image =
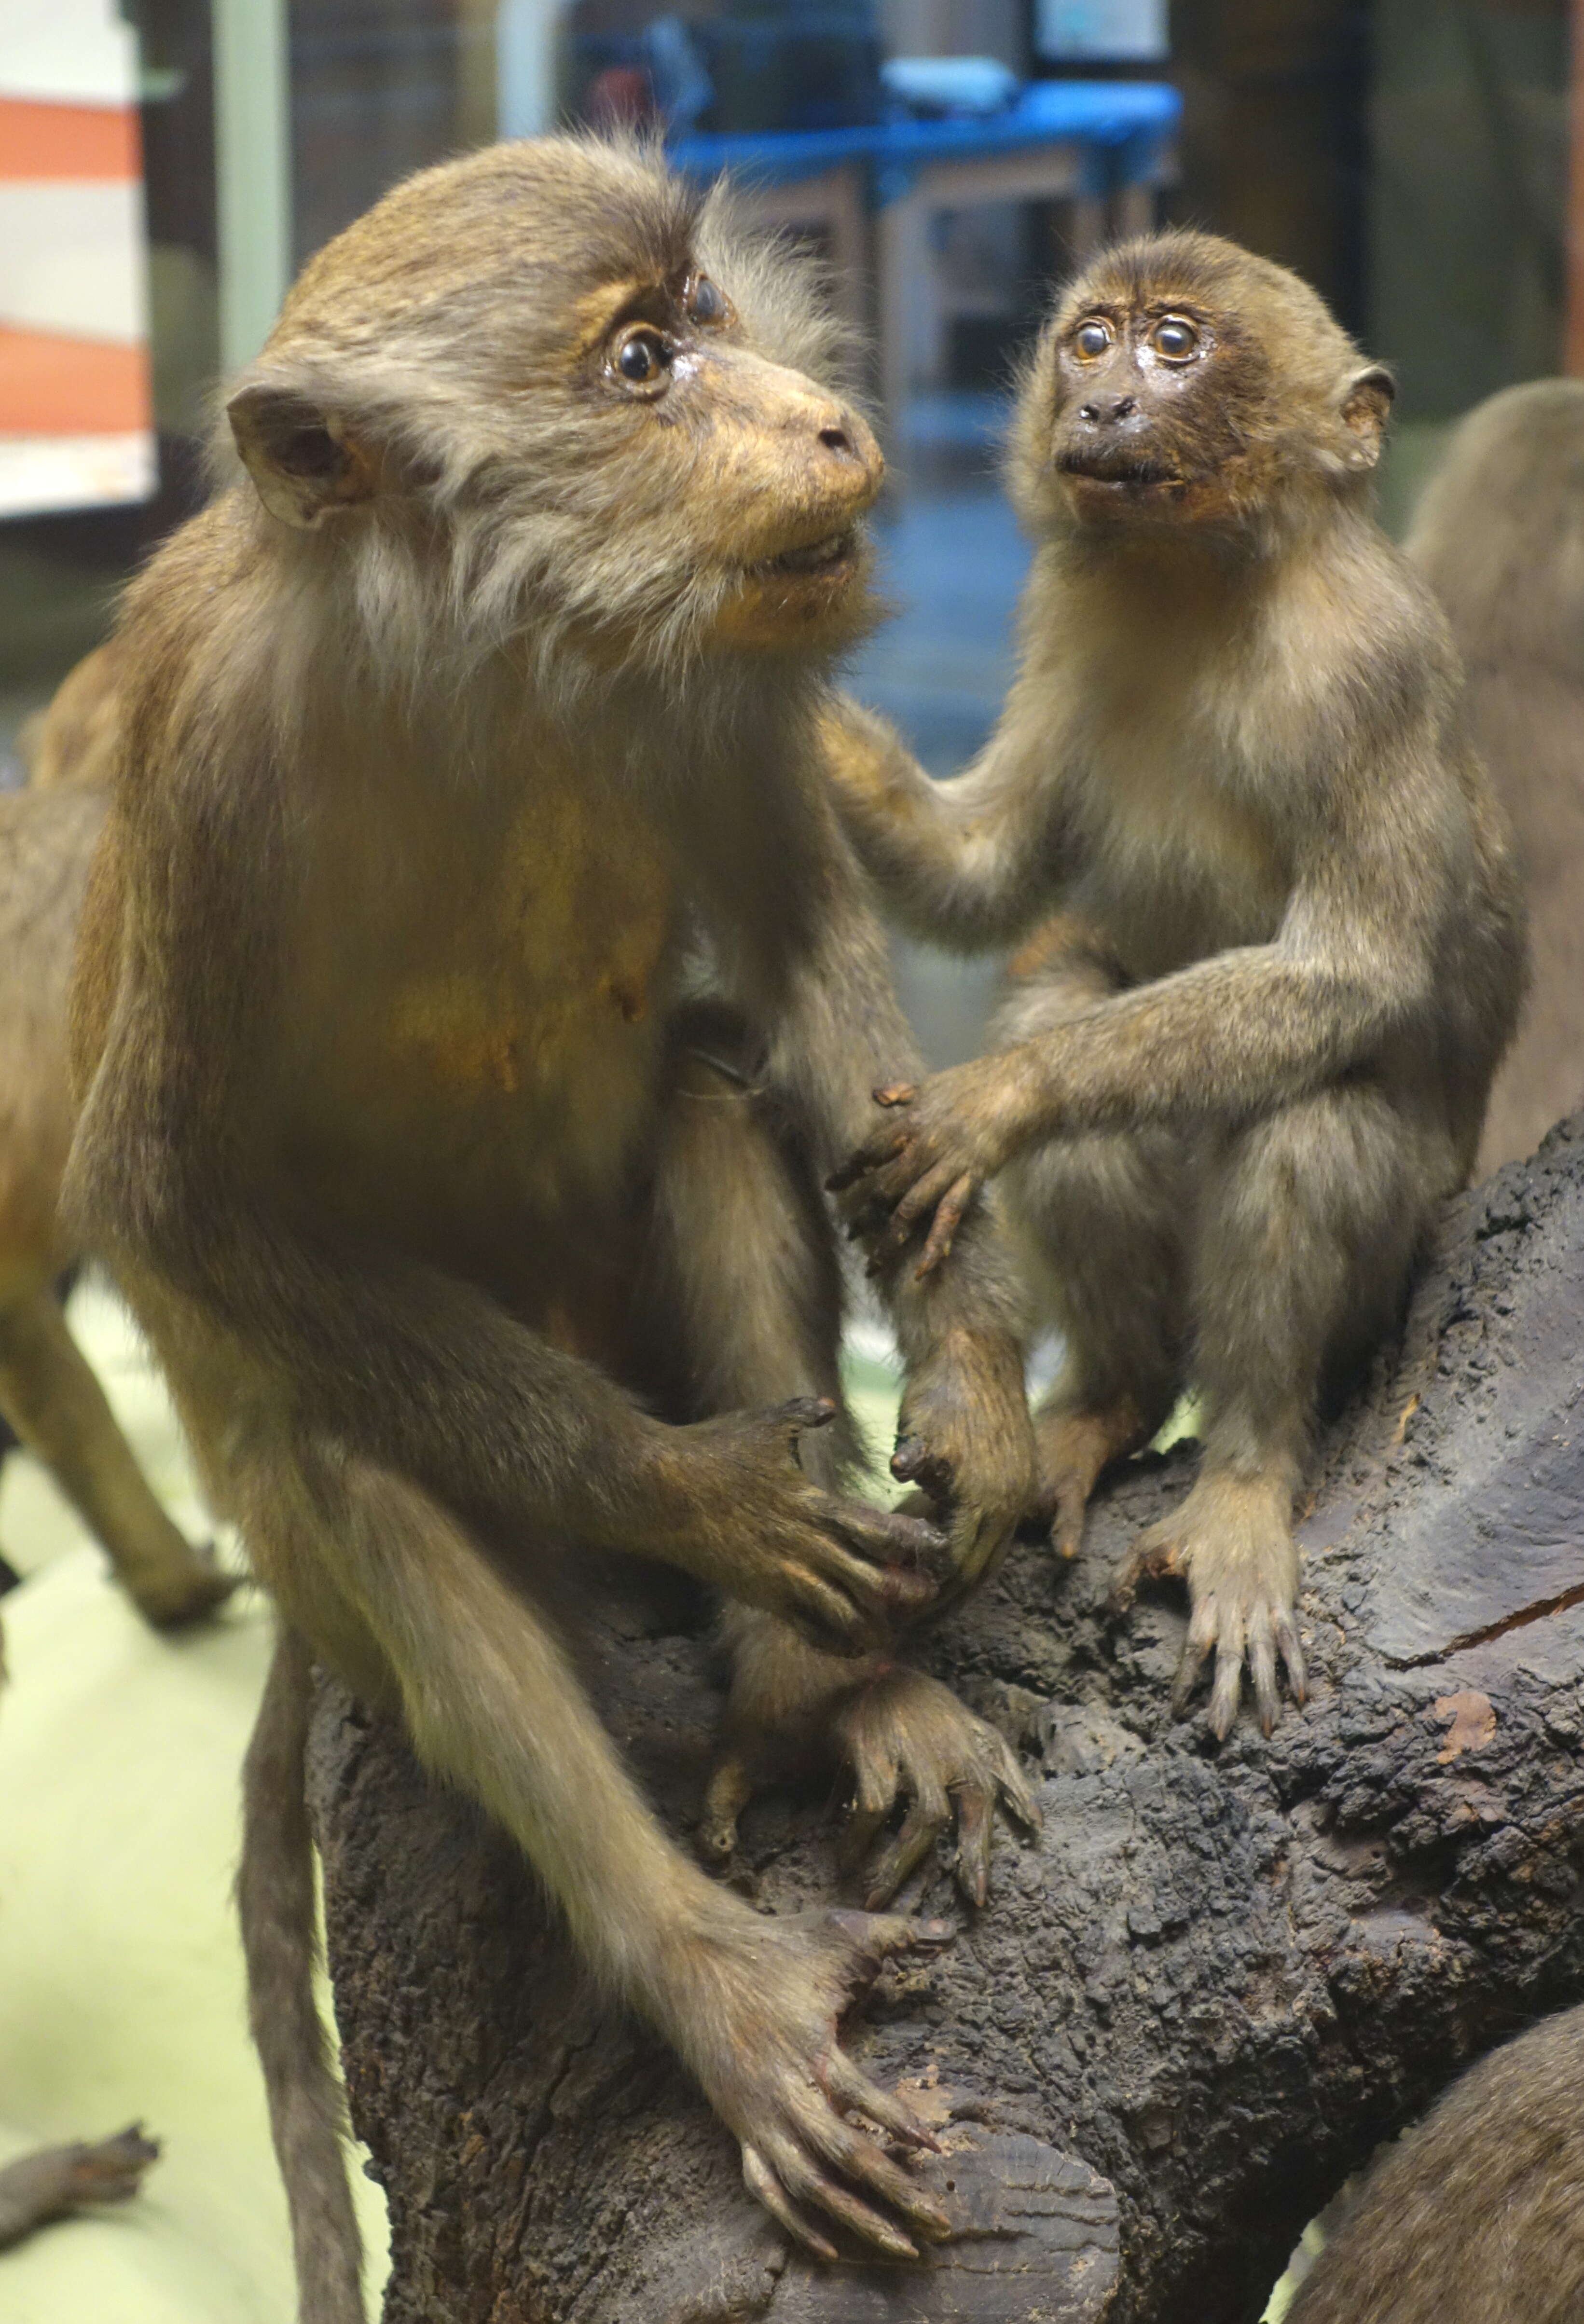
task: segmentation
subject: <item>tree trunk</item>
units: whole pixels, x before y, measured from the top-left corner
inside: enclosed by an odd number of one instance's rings
[[[325,1861],[330,1951],[354,2114],[391,2203],[391,2324],[1251,2324],[1302,2227],[1380,2139],[1416,2114],[1460,2065],[1542,2011],[1584,1997],[1584,1923],[1578,1910],[1584,1801],[1584,1116],[1449,1211],[1397,1347],[1325,1440],[1304,1542],[1303,1620],[1312,1698],[1266,1742],[1246,1716],[1220,1749],[1167,1707],[1184,1621],[1180,1594],[1163,1590],[1113,1621],[1107,1583],[1132,1536],[1185,1489],[1192,1452],[1139,1461],[1094,1509],[1082,1557],[1065,1567],[1032,1542],[929,1641],[930,1664],[1044,1766],[1045,1834],[1036,1850],[1000,1842],[991,1902],[926,1969],[889,1972],[852,2033],[866,2072],[913,2086],[953,2150],[928,2167],[952,2186],[971,2229],[920,2268],[821,2269],[787,2253],[740,2183],[735,2150],[659,2042],[590,1991],[518,1855],[469,1805],[427,1784],[399,1736],[325,1686],[315,1726],[313,1794]],[[718,1706],[705,1637],[677,1614],[614,1595],[590,1648],[597,1701],[674,1828],[687,1830]],[[773,1796],[746,1817],[744,1858],[759,1901],[782,1910],[832,1891],[832,1801]],[[937,1876],[928,1909],[954,1910]]]

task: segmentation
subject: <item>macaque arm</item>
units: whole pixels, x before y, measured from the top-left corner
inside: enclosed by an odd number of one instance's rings
[[[1440,851],[1434,828],[1416,830],[1410,812],[1394,832],[1384,810],[1368,833],[1335,835],[1318,844],[1273,943],[1234,949],[1112,997],[1004,1057],[1007,1076],[1019,1089],[1018,1116],[1028,1140],[1210,1111],[1225,1120],[1265,1110],[1331,1079],[1368,1056],[1395,1027],[1411,1020],[1431,1002],[1435,910],[1447,882],[1425,874],[1425,853]]]
[[[787,1093],[813,1145],[812,1163],[823,1179],[872,1122],[875,1088],[918,1070],[918,1052],[894,991],[883,940],[864,880],[823,791],[790,800],[778,825],[760,801],[762,877],[776,879],[784,899],[778,912],[744,913],[737,893],[727,963],[741,977],[751,1012],[769,1028],[769,1078]],[[921,1484],[953,1511],[953,1566],[960,1583],[976,1577],[1007,1541],[1033,1491],[1033,1446],[1023,1382],[1020,1306],[1010,1261],[991,1217],[980,1211],[966,1221],[951,1264],[927,1285],[884,1259],[875,1272],[907,1367],[894,1473]],[[723,858],[727,869],[754,861],[745,840]],[[786,908],[787,891],[802,893],[802,913]]]
[[[932,779],[888,723],[843,696],[835,696],[822,727],[823,753],[837,808],[850,840],[900,924],[924,940],[970,952],[1015,941],[1054,906],[1064,874],[1060,841],[1059,784],[1050,742],[1050,718],[1019,716],[1016,687],[996,733],[971,768],[949,780]]]

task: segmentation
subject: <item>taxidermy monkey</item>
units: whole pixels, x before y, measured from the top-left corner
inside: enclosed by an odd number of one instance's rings
[[[1467,2070],[1421,2126],[1382,2155],[1287,2310],[1286,2324],[1574,2324],[1584,2312],[1584,2123],[1578,2098],[1584,2070],[1584,2010],[1576,2008],[1543,2022]]]
[[[74,1123],[67,1055],[68,987],[80,902],[106,809],[103,783],[113,665],[102,650],[70,675],[32,739],[33,781],[42,770],[57,788],[0,796],[0,1414],[42,1462],[110,1555],[116,1575],[149,1620],[161,1627],[176,1627],[214,1609],[236,1586],[210,1556],[191,1547],[155,1499],[61,1313],[54,1286],[81,1253],[60,1213],[60,1192]]]
[[[857,846],[906,926],[967,951],[1017,940],[1059,904],[1065,913],[1018,961],[990,1056],[923,1081],[875,1090],[886,1118],[836,1178],[885,1264],[921,1237],[920,1274],[941,1262],[982,1183],[1001,1174],[1037,1297],[1066,1339],[1065,1370],[1037,1420],[1045,1509],[1069,1555],[1101,1469],[1153,1435],[1188,1375],[1203,1397],[1205,1460],[1182,1508],[1140,1540],[1119,1583],[1124,1603],[1141,1574],[1184,1575],[1193,1604],[1178,1702],[1214,1653],[1211,1726],[1223,1737],[1235,1717],[1246,1660],[1266,1731],[1277,1716],[1277,1657],[1303,1699],[1293,1502],[1316,1397],[1394,1321],[1415,1246],[1437,1204],[1469,1178],[1492,1072],[1512,1030],[1523,979],[1523,908],[1506,825],[1464,731],[1456,657],[1428,590],[1373,524],[1368,493],[1393,390],[1298,278],[1221,240],[1174,232],[1105,254],[1064,296],[1023,381],[1010,446],[1011,486],[1036,547],[1022,612],[1022,662],[995,736],[967,773],[935,785],[881,724],[849,708],[828,738],[838,798]]]
[[[733,1766],[712,1802],[711,1840],[724,1845],[755,1734],[821,1718],[852,1765],[862,1809],[905,1791],[935,1831],[957,1806],[964,1879],[977,1892],[994,1800],[1029,1805],[1000,1739],[884,1646],[894,1620],[928,1603],[941,1535],[843,1497],[831,1236],[815,1189],[864,1128],[873,1082],[908,1045],[864,890],[828,802],[817,741],[833,659],[869,618],[860,524],[882,474],[871,433],[840,389],[834,327],[790,256],[739,242],[718,199],[702,204],[637,150],[557,139],[490,150],[409,180],[311,261],[227,412],[247,472],[166,546],[131,592],[124,621],[125,751],[83,922],[73,1028],[85,1092],[69,1199],[153,1340],[219,1505],[234,1512],[286,1624],[249,1764],[242,1905],[258,2034],[294,2219],[304,2319],[343,2324],[362,2311],[336,2110],[305,1978],[314,1914],[301,1766],[310,1656],[401,1715],[424,1761],[481,1801],[523,1846],[599,1974],[668,2035],[741,2144],[746,2182],[789,2232],[827,2254],[835,2229],[901,2256],[948,2222],[850,2111],[914,2147],[929,2135],[837,2046],[837,2015],[880,1959],[917,1941],[912,1923],[839,1912],[768,1919],[705,1877],[658,1830],[576,1681],[557,1620],[589,1548],[668,1562],[734,1599]],[[960,1578],[999,1554],[1034,1485],[1012,1291],[991,1241],[972,1236],[930,1286],[893,1269],[894,1311],[909,1370],[897,1467],[934,1487]],[[754,1062],[721,1051],[699,995],[727,1010]]]
[[[1533,976],[1515,1038],[1496,1075],[1477,1166],[1482,1175],[1532,1151],[1551,1125],[1584,1102],[1584,382],[1562,378],[1529,383],[1493,396],[1461,421],[1418,506],[1405,548],[1441,598],[1466,669],[1470,732],[1514,825],[1529,898]]]

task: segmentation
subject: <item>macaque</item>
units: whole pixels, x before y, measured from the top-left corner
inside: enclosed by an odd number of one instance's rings
[[[0,1414],[43,1464],[108,1554],[118,1578],[146,1618],[159,1627],[178,1627],[212,1611],[236,1585],[210,1555],[189,1545],[149,1488],[91,1370],[70,1335],[55,1287],[80,1252],[60,1212],[60,1195],[74,1118],[67,1056],[67,1005],[76,928],[90,862],[105,820],[104,729],[110,723],[109,659],[101,650],[69,677],[32,738],[32,780],[44,771],[54,788],[0,795]]]
[[[961,1877],[979,1895],[993,1807],[1034,1807],[1000,1739],[893,1650],[894,1628],[998,1556],[1034,1486],[1014,1290],[998,1246],[975,1227],[928,1284],[885,1273],[907,1371],[896,1471],[930,1485],[941,1526],[851,1499],[835,1357],[839,1286],[819,1182],[862,1131],[875,1080],[916,1068],[868,900],[825,791],[818,734],[834,659],[870,619],[861,526],[882,463],[843,379],[835,330],[793,255],[742,241],[719,196],[702,202],[638,150],[557,138],[484,151],[408,180],[311,261],[226,409],[244,470],[162,549],[131,591],[123,619],[125,749],[84,918],[73,1015],[83,1101],[68,1199],[151,1335],[216,1500],[235,1516],[284,1626],[247,1772],[242,1908],[257,2031],[293,2218],[304,2324],[347,2324],[362,2311],[334,2089],[306,1982],[315,1914],[301,1766],[311,1661],[401,1716],[422,1760],[483,1803],[522,1846],[597,1974],[669,2038],[741,2145],[745,2181],[789,2234],[828,2255],[836,2233],[902,2258],[949,2221],[853,2112],[907,2148],[930,2134],[837,2046],[837,2015],[880,1960],[935,1934],[894,1915],[760,1916],[663,1836],[581,1689],[564,1637],[588,1552],[658,1559],[725,1593],[736,1656],[725,1775],[712,1792],[708,1840],[722,1851],[770,1726],[845,1756],[864,1811],[904,1796],[935,1834],[956,1814]]]
[[[1285,2324],[1574,2324],[1584,2312],[1584,2122],[1578,2098],[1584,2070],[1584,2009],[1576,2008],[1543,2021],[1464,2072],[1420,2126],[1384,2151],[1287,2308]]]
[[[1021,384],[1010,448],[1011,487],[1036,546],[1021,614],[1022,660],[994,738],[962,776],[932,784],[889,730],[850,706],[829,722],[827,756],[847,828],[897,917],[914,933],[967,951],[1015,942],[1060,909],[1017,960],[990,1055],[925,1080],[876,1087],[881,1120],[835,1177],[882,1265],[939,1266],[987,1180],[1000,1179],[1042,1314],[1064,1334],[1065,1369],[1036,1419],[1043,1510],[1064,1554],[1077,1550],[1085,1505],[1102,1468],[1153,1436],[1187,1379],[1202,1397],[1204,1461],[1182,1507],[1140,1539],[1118,1583],[1125,1605],[1141,1575],[1183,1575],[1193,1601],[1178,1704],[1214,1654],[1210,1726],[1223,1738],[1235,1718],[1247,1663],[1265,1731],[1278,1715],[1278,1659],[1303,1697],[1293,1509],[1312,1414],[1398,1314],[1412,1258],[1438,1203],[1468,1180],[1493,1070],[1511,1034],[1524,977],[1523,905],[1506,824],[1465,733],[1457,658],[1428,589],[1373,523],[1368,493],[1393,390],[1300,280],[1219,239],[1176,231],[1103,254],[1063,296]]]
[[[1460,423],[1418,505],[1405,547],[1441,601],[1465,667],[1470,732],[1515,829],[1529,898],[1533,976],[1515,1038],[1496,1075],[1478,1155],[1480,1175],[1532,1152],[1548,1128],[1584,1102],[1584,382],[1559,377],[1508,389],[1483,402]]]

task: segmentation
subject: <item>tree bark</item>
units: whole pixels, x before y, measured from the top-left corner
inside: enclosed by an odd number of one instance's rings
[[[1223,1748],[1167,1708],[1184,1621],[1180,1594],[1163,1590],[1113,1620],[1107,1585],[1131,1536],[1185,1489],[1193,1452],[1138,1461],[1094,1508],[1082,1557],[1064,1567],[1032,1541],[928,1641],[929,1663],[1042,1766],[1045,1833],[1036,1849],[1000,1842],[990,1903],[926,1969],[889,1972],[851,2032],[866,2072],[914,2087],[952,2148],[928,2168],[953,2188],[968,2231],[919,2268],[823,2269],[792,2255],[741,2187],[734,2148],[658,2041],[590,1990],[518,1855],[469,1805],[428,1785],[400,1738],[326,1683],[315,1723],[312,1789],[324,1857],[330,1953],[354,2116],[391,2204],[391,2324],[1251,2324],[1303,2227],[1378,2141],[1417,2114],[1459,2066],[1541,2012],[1584,1997],[1584,1116],[1449,1210],[1395,1345],[1323,1442],[1304,1544],[1302,1614],[1312,1696],[1265,1742],[1246,1714]],[[719,1702],[697,1618],[615,1593],[589,1647],[597,1701],[674,1829],[688,1829]],[[745,1877],[766,1908],[787,1909],[833,1890],[833,1799],[774,1795],[745,1818]],[[938,1872],[925,1891],[929,1911],[957,1911]]]

